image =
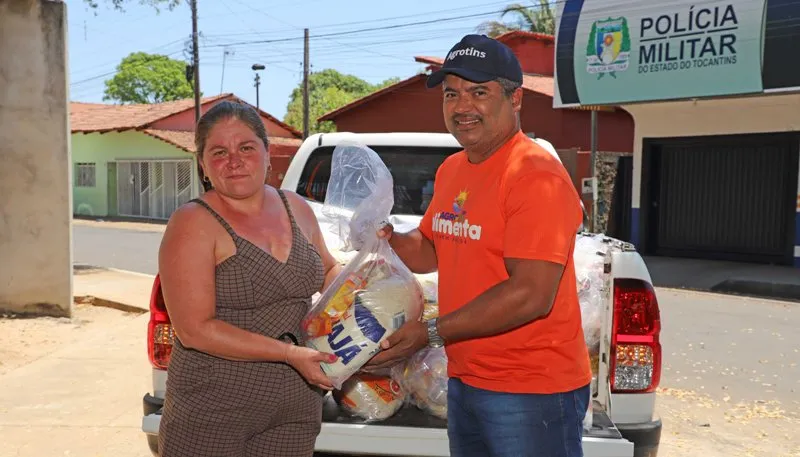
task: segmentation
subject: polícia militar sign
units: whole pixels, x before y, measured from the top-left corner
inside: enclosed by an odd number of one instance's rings
[[[800,64],[789,56],[791,39],[800,40],[800,3],[796,0],[738,0],[715,2],[662,1],[644,2],[612,0],[568,0],[559,2],[556,34],[555,107],[613,104],[757,93],[772,90],[800,89]]]

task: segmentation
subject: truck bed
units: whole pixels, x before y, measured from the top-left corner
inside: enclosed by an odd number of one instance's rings
[[[400,452],[405,456],[449,456],[447,437],[447,422],[424,412],[413,405],[406,405],[391,418],[377,422],[367,422],[342,410],[329,394],[325,399],[322,429],[317,441],[316,450],[327,453],[340,453],[344,455],[395,455],[394,452]],[[632,443],[623,439],[620,433],[606,413],[594,408],[592,429],[584,432],[584,453],[593,457],[615,457],[632,455]]]

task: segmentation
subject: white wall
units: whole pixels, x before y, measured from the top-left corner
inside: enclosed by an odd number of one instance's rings
[[[68,128],[66,61],[66,5],[59,1],[37,0],[0,0],[0,156],[2,163],[0,170],[0,310],[21,313],[61,316],[70,316],[72,303],[71,174]]]
[[[767,96],[706,100],[637,104],[623,106],[633,116],[635,125],[632,205],[635,209],[640,207],[642,144],[644,138],[649,138],[757,133],[800,131],[800,94],[784,94]],[[800,182],[797,193],[800,194]]]

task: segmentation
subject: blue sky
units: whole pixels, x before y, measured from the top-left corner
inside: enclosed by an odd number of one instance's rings
[[[376,83],[392,77],[407,78],[425,67],[413,61],[413,55],[443,56],[464,34],[472,33],[481,22],[499,18],[498,11],[513,1],[445,0],[366,1],[306,0],[198,0],[200,40],[201,88],[204,96],[231,92],[255,105],[254,73],[251,69],[252,63],[262,63],[268,68],[261,72],[260,103],[262,109],[282,119],[292,90],[302,81],[303,43],[303,27],[309,27],[311,72],[331,68]],[[102,102],[104,81],[112,76],[116,65],[129,53],[139,51],[166,54],[178,59],[189,59],[183,52],[184,42],[191,37],[191,13],[187,3],[171,11],[163,9],[160,13],[136,0],[129,0],[125,14],[103,4],[95,11],[80,0],[68,0],[68,46],[71,101]]]

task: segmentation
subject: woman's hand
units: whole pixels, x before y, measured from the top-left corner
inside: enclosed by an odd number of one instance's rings
[[[335,389],[329,378],[325,375],[320,366],[320,363],[331,363],[336,361],[337,357],[333,354],[323,353],[310,348],[292,345],[288,345],[286,356],[286,363],[293,367],[310,384],[329,391]]]

